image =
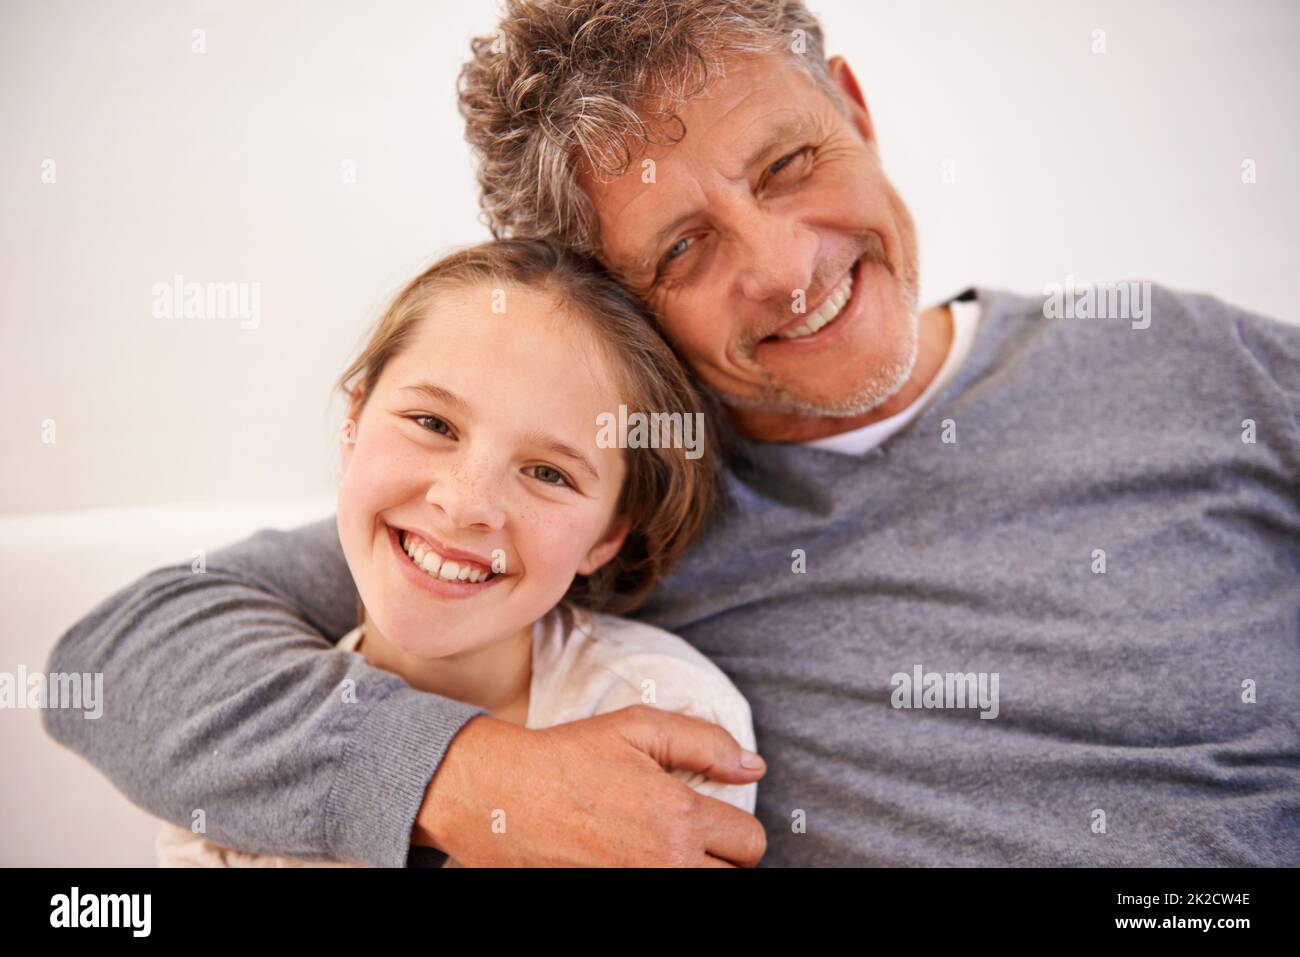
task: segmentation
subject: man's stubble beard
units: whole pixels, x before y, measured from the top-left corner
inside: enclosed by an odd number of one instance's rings
[[[869,237],[867,257],[883,266],[893,278],[900,295],[900,305],[907,315],[907,356],[877,366],[854,393],[839,399],[815,401],[802,398],[769,377],[764,382],[761,396],[741,396],[727,393],[707,384],[703,387],[720,402],[733,409],[810,417],[855,417],[871,412],[897,394],[912,376],[919,355],[920,323],[918,258],[914,225],[909,212],[892,186],[885,180],[887,199],[898,226],[903,252],[902,279],[884,256],[876,236]],[[756,343],[746,343],[750,355]]]

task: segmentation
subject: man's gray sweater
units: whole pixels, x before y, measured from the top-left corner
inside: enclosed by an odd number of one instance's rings
[[[1123,319],[1044,318],[1043,298],[976,289],[982,319],[967,362],[910,425],[865,455],[732,439],[731,504],[636,617],[680,634],[718,664],[748,698],[768,772],[759,784],[757,814],[768,832],[767,865],[1300,865],[1300,331],[1205,297],[1153,287],[1148,328]],[[104,672],[105,714],[92,722],[71,711],[43,711],[48,733],[95,764],[141,807],[182,825],[203,807],[211,839],[250,850],[393,865],[437,863],[440,855],[410,854],[409,834],[426,786],[454,734],[480,710],[414,689],[330,645],[355,625],[355,592],[331,519],[291,532],[265,532],[209,556],[206,573],[192,573],[188,562],[158,570],[106,600],[61,638],[47,666],[51,672]]]

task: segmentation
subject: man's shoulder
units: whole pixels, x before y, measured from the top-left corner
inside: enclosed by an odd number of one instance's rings
[[[1143,278],[1085,281],[1068,277],[1063,281],[1048,281],[1037,294],[976,285],[954,299],[979,302],[982,319],[1032,323],[1060,331],[1102,330],[1107,324],[1139,331],[1157,327],[1165,334],[1216,335],[1243,322],[1263,325],[1281,330],[1283,335],[1300,335],[1300,328],[1230,302],[1215,294],[1182,289]]]
[[[984,287],[974,289],[980,306],[980,326],[974,349],[974,368],[986,370],[1012,363],[1056,376],[1061,362],[1073,370],[1104,370],[1111,381],[1124,370],[1144,381],[1156,370],[1165,378],[1178,374],[1230,378],[1236,383],[1262,373],[1289,391],[1300,389],[1300,326],[1271,318],[1208,293],[1188,291],[1147,280],[1128,279],[1111,282],[1047,283],[1041,293],[1031,294]],[[1060,362],[1037,361],[1048,354]]]

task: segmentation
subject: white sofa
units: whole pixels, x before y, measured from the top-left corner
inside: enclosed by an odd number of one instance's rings
[[[214,550],[266,527],[290,528],[334,514],[334,501],[316,499],[281,502],[200,504],[23,515],[0,517],[0,597],[3,601],[3,636],[0,640],[0,671],[16,675],[21,665],[30,674],[44,671],[50,649],[66,629],[108,595],[156,567],[190,560],[194,549]],[[19,708],[0,711],[0,866],[154,866],[153,843],[158,821],[126,800],[93,766],[46,736],[37,711]]]

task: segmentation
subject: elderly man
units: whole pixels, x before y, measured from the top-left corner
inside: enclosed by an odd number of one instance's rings
[[[868,105],[845,60],[824,57],[820,27],[800,3],[777,0],[514,0],[497,35],[479,40],[461,78],[461,98],[490,226],[497,235],[547,235],[594,256],[649,304],[664,334],[729,413],[731,507],[638,615],[685,637],[726,671],[750,701],[765,766],[751,767],[726,732],[694,719],[639,707],[548,729],[523,729],[331,653],[330,644],[355,624],[354,593],[332,520],[289,533],[265,532],[210,557],[204,576],[165,567],[106,601],[60,640],[49,670],[105,673],[107,685],[139,696],[91,725],[48,711],[49,732],[97,764],[137,803],[178,823],[202,805],[214,840],[253,850],[392,865],[437,863],[445,852],[467,864],[1064,864],[1068,865],[1299,864],[1300,626],[1300,331],[1203,297],[1140,284],[1085,296],[1065,314],[1044,300],[981,288],[921,310],[914,224],[885,175]],[[758,785],[757,818],[692,791],[663,769],[673,765]],[[357,707],[329,706],[343,677],[356,681]],[[494,808],[510,809],[507,840],[488,826]]]

